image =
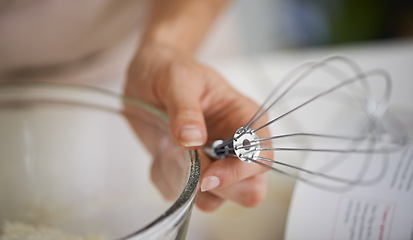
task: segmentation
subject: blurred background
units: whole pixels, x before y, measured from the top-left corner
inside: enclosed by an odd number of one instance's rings
[[[398,116],[407,122],[407,126],[413,126],[413,109],[408,102],[412,85],[411,77],[413,73],[410,69],[413,61],[413,1],[403,0],[257,0],[236,0],[231,2],[216,24],[199,52],[199,59],[210,65],[227,79],[237,89],[256,101],[261,102],[273,85],[292,69],[304,61],[318,59],[329,55],[342,54],[354,59],[364,68],[384,68],[393,76],[394,86],[391,107]],[[210,240],[241,239],[245,240],[252,239],[269,240],[284,239],[289,207],[294,194],[295,181],[270,172],[268,194],[263,204],[253,209],[245,209],[235,204],[226,202],[216,213],[204,213],[194,209],[187,239]]]
[[[413,69],[413,1],[408,0],[233,0],[219,18],[200,50],[198,56],[200,60],[212,66],[240,91],[260,103],[276,81],[303,61],[321,58],[338,52],[343,53],[357,61],[364,67],[383,67],[389,71],[395,79],[393,109],[400,110],[396,113],[405,113],[405,120],[413,125],[413,110],[411,106],[411,97]],[[61,57],[56,49],[62,48],[72,54],[71,49],[64,49],[59,44],[72,39],[61,36],[71,35],[71,31],[75,32],[76,44],[67,46],[78,48],[83,44],[100,45],[105,51],[108,43],[115,46],[107,55],[92,55],[68,66],[66,75],[60,74],[60,65],[46,65],[45,69],[28,68],[6,71],[0,78],[29,79],[43,78],[56,81],[68,81],[105,88],[118,92],[123,90],[121,84],[125,78],[125,70],[136,45],[136,35],[129,36],[136,23],[123,18],[136,17],[136,11],[145,9],[132,0],[134,8],[128,6],[127,1],[112,2],[104,9],[115,16],[121,16],[117,22],[110,19],[95,25],[85,26],[83,31],[77,32],[70,28],[61,27],[60,23],[41,18],[53,31],[48,32],[59,41],[43,42],[43,34],[32,34],[39,29],[27,27],[27,23],[36,25],[36,21],[31,18],[23,19],[17,14],[8,18],[7,14],[0,15],[0,29],[8,30],[12,33],[16,30],[18,36],[24,36],[22,46],[34,44],[26,48],[19,48],[9,56],[16,56],[16,63],[21,65],[28,60],[53,56]],[[270,182],[267,197],[262,205],[253,209],[246,209],[233,203],[226,203],[215,213],[204,213],[194,209],[187,240],[202,240],[253,239],[266,240],[283,239],[289,207],[295,184],[293,180],[276,174],[269,174]],[[101,13],[96,7],[100,0],[85,1],[81,3],[62,1],[0,0],[0,13],[4,13],[8,4],[27,5],[29,10],[43,4],[54,3],[50,9],[44,8],[45,12],[53,14],[53,10],[67,10],[61,19],[64,24],[68,20],[76,27],[85,25],[78,22],[93,16],[93,11]],[[13,47],[0,44],[0,73],[11,58],[3,56]],[[102,30],[96,39],[88,39],[91,28],[100,30],[102,24]],[[11,43],[15,43],[12,37],[8,40],[8,34],[0,32],[0,42],[5,39]],[[56,19],[60,19],[60,12],[56,11]],[[116,8],[118,3],[125,8]],[[77,5],[71,9],[66,6]]]
[[[254,1],[244,0],[236,0],[231,2],[229,6],[216,25],[201,52],[201,56],[207,56],[222,57],[237,54],[259,54],[275,50],[301,48],[320,46],[333,46],[363,42],[380,41],[401,38],[413,38],[413,2],[408,0],[269,0],[258,0]]]

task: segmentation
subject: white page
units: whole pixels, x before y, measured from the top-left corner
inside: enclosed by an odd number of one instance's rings
[[[375,155],[372,160],[367,175],[376,174],[378,169],[385,169],[384,174],[380,180],[369,185],[358,185],[346,191],[327,191],[301,182],[297,183],[290,209],[285,238],[290,240],[299,239],[413,239],[413,142],[405,148],[389,155],[385,161],[380,159],[381,155]],[[317,159],[310,158],[304,164],[303,168],[311,168],[317,163]],[[337,169],[343,173],[351,173],[354,169],[343,166]]]

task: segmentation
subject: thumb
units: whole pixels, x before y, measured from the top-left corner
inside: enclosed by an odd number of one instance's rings
[[[193,79],[180,78],[176,79],[171,79],[170,83],[166,90],[165,104],[170,123],[170,131],[173,139],[178,146],[188,149],[192,149],[203,146],[207,139],[207,134],[204,117],[201,105],[201,98],[203,90],[203,86],[199,83],[202,81],[197,81]]]

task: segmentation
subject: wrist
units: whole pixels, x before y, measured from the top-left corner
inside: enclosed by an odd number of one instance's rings
[[[167,46],[180,52],[192,55],[195,53],[218,14],[225,4],[227,0],[177,0],[167,3],[163,1],[161,6],[159,2],[155,1],[152,9],[152,13],[148,23],[147,28],[142,38],[140,46],[141,48],[147,45],[154,45]]]

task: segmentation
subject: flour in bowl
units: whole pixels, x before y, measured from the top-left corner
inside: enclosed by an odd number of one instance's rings
[[[62,231],[58,229],[45,226],[39,226],[26,224],[18,222],[11,223],[5,223],[3,227],[0,232],[0,240],[109,240],[101,235],[92,235],[85,237],[78,236],[68,233]]]

